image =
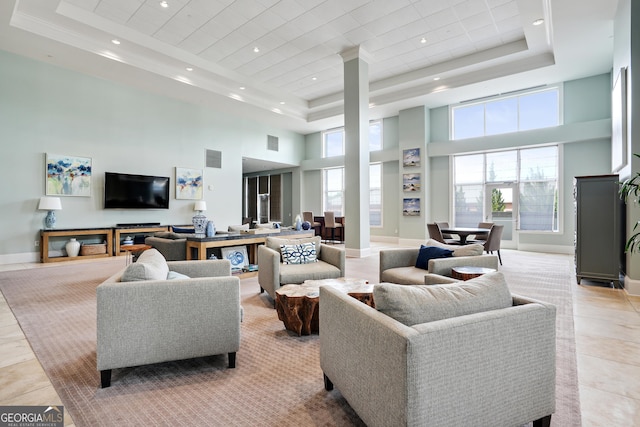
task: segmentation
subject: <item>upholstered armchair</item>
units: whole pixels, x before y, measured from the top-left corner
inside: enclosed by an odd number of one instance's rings
[[[483,255],[484,247],[478,244],[468,245],[446,245],[429,238],[425,245],[445,248],[453,251],[453,256],[444,258],[429,259],[427,263],[427,269],[417,268],[416,263],[420,250],[419,248],[405,248],[381,249],[379,255],[379,279],[381,283],[386,282],[409,285],[414,285],[448,283],[455,281],[451,276],[451,267],[470,266],[498,269],[498,257],[494,255]]]
[[[275,291],[285,284],[300,284],[307,280],[331,279],[345,276],[346,257],[344,249],[333,246],[322,244],[320,235],[311,238],[289,239],[274,237],[266,237],[266,244],[258,246],[258,278],[261,293],[265,291],[275,300]],[[282,256],[281,246],[299,245],[304,243],[314,243],[317,261],[299,264],[285,263]]]
[[[374,285],[375,309],[332,287],[321,287],[319,310],[320,363],[323,372],[326,391],[336,388],[368,427],[426,426],[435,427],[470,426],[521,426],[533,421],[534,427],[549,426],[555,406],[556,347],[555,306],[510,294],[500,271],[465,282],[432,286],[403,286],[391,284]],[[495,288],[490,282],[498,282]]]
[[[234,368],[240,341],[240,329],[241,315],[239,278],[231,276],[231,269],[229,260],[182,261],[166,262],[157,250],[151,249],[142,253],[137,261],[108,279],[97,287],[97,368],[100,372],[102,387],[110,387],[113,369],[214,355],[228,354],[228,367]]]
[[[151,236],[145,238],[145,244],[149,245],[158,250],[164,257],[168,261],[181,261],[186,260],[186,239],[187,235],[181,233],[169,232],[159,232]]]

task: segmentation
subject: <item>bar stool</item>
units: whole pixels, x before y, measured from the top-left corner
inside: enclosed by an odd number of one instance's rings
[[[340,241],[344,240],[343,224],[335,222],[335,216],[334,212],[324,212],[324,225],[325,229],[331,229],[331,239],[334,243],[336,239],[336,229],[339,229]]]
[[[310,211],[305,211],[301,214],[303,214],[303,221],[306,221],[310,223],[312,228],[314,229],[314,233],[316,236],[320,235],[321,237],[321,223],[316,221],[314,221],[314,217],[312,212]]]

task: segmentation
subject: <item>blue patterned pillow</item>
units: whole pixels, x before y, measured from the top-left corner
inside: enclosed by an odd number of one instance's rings
[[[315,241],[301,244],[283,245],[280,246],[282,256],[284,264],[303,264],[315,262],[317,261]]]

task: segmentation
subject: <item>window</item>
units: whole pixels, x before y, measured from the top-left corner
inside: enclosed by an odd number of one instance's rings
[[[560,110],[559,106],[560,98],[558,86],[547,89],[519,94],[483,102],[457,106],[451,108],[452,134],[452,139],[457,140],[468,138],[478,137],[556,126],[560,123]]]
[[[340,156],[345,154],[345,136],[344,127],[323,132],[323,157],[331,157]],[[369,132],[369,151],[380,151],[383,147],[382,120],[370,121]]]
[[[557,145],[506,151],[454,156],[454,186],[455,190],[454,213],[456,226],[474,227],[485,218],[484,207],[488,205],[483,201],[486,194],[485,186],[503,183],[516,183],[518,189],[517,206],[519,230],[559,231],[558,194],[558,170],[559,158]]]
[[[378,227],[382,226],[382,167],[381,163],[375,163],[370,165],[370,175],[369,179],[370,189],[370,203],[369,218],[370,226],[374,226]]]
[[[338,216],[344,216],[344,168],[340,168],[331,168],[323,170],[323,211],[332,211]]]

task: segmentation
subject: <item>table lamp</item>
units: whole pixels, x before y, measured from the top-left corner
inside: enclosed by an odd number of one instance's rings
[[[45,228],[50,229],[55,228],[56,223],[56,219],[54,211],[62,209],[61,205],[61,201],[59,197],[45,197],[40,198],[38,209],[41,210],[47,210],[48,212],[44,220]]]
[[[207,220],[206,216],[201,212],[206,211],[206,201],[196,201],[194,205],[194,211],[198,212],[195,216],[194,214],[192,221],[194,226],[195,232],[196,237],[205,237],[205,235]]]

